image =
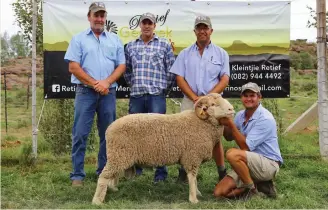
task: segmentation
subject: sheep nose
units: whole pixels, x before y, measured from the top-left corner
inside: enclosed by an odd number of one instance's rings
[[[233,109],[231,108],[227,109],[230,111],[233,111]]]

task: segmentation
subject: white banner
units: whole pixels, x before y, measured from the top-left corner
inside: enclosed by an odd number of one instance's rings
[[[150,12],[157,16],[156,35],[167,38],[174,42],[178,51],[192,44],[195,40],[195,36],[193,30],[195,17],[201,14],[209,16],[211,18],[214,31],[212,35],[212,41],[224,48],[229,48],[234,44],[245,49],[230,49],[230,54],[249,54],[245,51],[247,46],[256,48],[265,46],[269,47],[266,52],[285,54],[289,47],[290,25],[290,1],[262,2],[250,2],[198,1],[171,1],[167,2],[161,1],[104,1],[108,12],[107,21],[109,28],[120,36],[121,40],[125,43],[137,38],[140,34],[140,30],[138,26],[141,13]],[[48,0],[43,3],[44,39],[44,50],[65,51],[67,46],[73,35],[78,33],[89,27],[89,23],[87,19],[88,8],[91,2],[66,0]],[[265,49],[259,49],[259,52],[251,53],[266,53]],[[275,49],[269,49],[270,46],[279,47]]]

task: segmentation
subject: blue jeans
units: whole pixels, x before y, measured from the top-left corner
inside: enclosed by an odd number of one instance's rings
[[[73,170],[70,175],[70,180],[80,180],[84,179],[85,175],[84,166],[84,162],[86,147],[87,139],[92,127],[93,121],[96,112],[97,114],[97,123],[98,133],[100,140],[98,156],[98,166],[96,172],[99,176],[105,165],[107,160],[106,151],[106,144],[105,133],[107,128],[116,118],[116,89],[111,87],[108,95],[102,95],[91,88],[86,87],[78,85],[76,88],[74,107],[75,107],[74,116],[74,123],[72,131],[72,160]]]
[[[166,98],[164,93],[157,95],[143,94],[145,95],[130,96],[129,109],[129,114],[138,113],[156,113],[165,114],[166,112]],[[167,175],[167,170],[166,166],[161,166],[163,167],[157,167],[156,169],[155,176],[155,180],[157,179],[162,180],[166,179]],[[142,172],[142,168],[136,166],[137,174],[141,174]]]

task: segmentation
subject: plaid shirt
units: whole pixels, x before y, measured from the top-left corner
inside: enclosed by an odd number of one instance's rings
[[[170,69],[174,62],[175,58],[171,45],[166,39],[154,35],[153,39],[146,45],[140,37],[137,39],[128,43],[125,48],[126,66],[127,68],[124,77],[126,81],[131,88],[130,95],[156,94],[154,95],[163,93],[166,89],[170,89],[173,84],[175,80],[175,74],[169,72]]]

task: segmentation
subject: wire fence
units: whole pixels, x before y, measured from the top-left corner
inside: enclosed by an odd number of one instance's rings
[[[55,154],[59,154],[69,152],[71,148],[71,134],[74,117],[74,99],[45,99],[43,93],[43,76],[39,75],[37,82],[37,105],[38,141],[38,150],[42,148],[46,148]],[[31,121],[31,79],[30,75],[23,75],[8,74],[4,71],[1,76],[2,84],[1,99],[1,110],[3,114],[1,116],[2,139],[10,141],[14,139],[27,138],[24,142],[31,142],[32,132]],[[286,120],[286,115],[282,115],[281,108],[275,99],[263,101],[264,106],[270,110],[274,115],[276,119],[280,134],[283,128],[287,126]],[[98,132],[96,126],[96,117],[88,139],[87,150],[97,150],[99,141]],[[128,114],[128,99],[117,99],[116,116],[119,118]],[[181,99],[167,99],[167,114],[180,112]],[[313,95],[309,96],[301,95],[299,96],[295,95],[289,99],[293,103],[301,103],[297,98],[303,99],[302,103],[306,103],[310,106],[316,99]],[[239,99],[229,99],[236,111],[243,109]]]
[[[29,111],[31,107],[30,106],[31,93],[30,89],[31,81],[31,75],[19,76],[19,77],[15,74],[9,74],[3,71],[2,76],[2,89],[1,93],[2,103],[2,118],[1,120],[2,124],[2,128],[5,128],[6,135],[10,132],[14,132],[14,128],[15,129],[22,127],[27,127],[30,120],[31,119],[31,115]]]
[[[23,138],[29,138],[24,141],[28,142],[29,142],[31,137],[32,128],[31,107],[31,79],[30,75],[19,75],[19,78],[15,74],[3,72],[1,76],[2,84],[1,98],[2,112],[1,118],[2,128],[2,139],[11,141],[14,140],[23,141]],[[68,152],[71,148],[71,134],[74,118],[74,99],[45,99],[43,92],[43,79],[40,75],[37,80],[37,113],[38,137],[39,143],[46,142],[48,148],[49,146],[54,154],[58,154]],[[98,146],[99,139],[96,124],[96,117],[95,117],[92,129],[88,139],[88,150],[95,150]],[[116,116],[119,118],[128,114],[128,99],[117,99]],[[180,112],[180,99],[167,99],[167,113],[176,113]]]

